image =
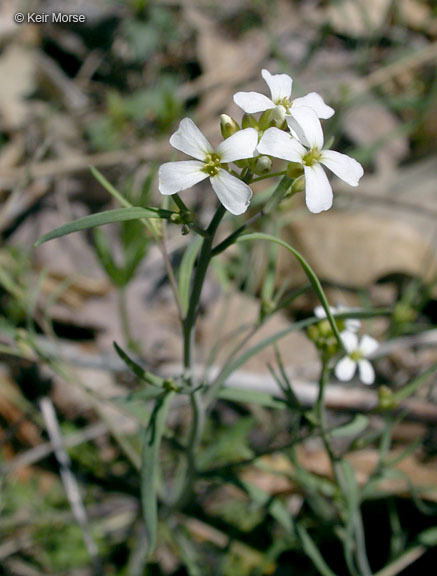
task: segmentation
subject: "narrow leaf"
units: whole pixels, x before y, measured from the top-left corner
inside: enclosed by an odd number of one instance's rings
[[[315,543],[306,530],[302,525],[297,525],[296,528],[304,550],[308,557],[310,558],[314,565],[322,576],[336,576],[334,572],[330,569],[320,552]]]
[[[276,398],[265,392],[229,387],[225,387],[220,390],[219,397],[221,399],[235,402],[256,404],[269,408],[284,409],[286,406],[283,400]]]
[[[158,209],[130,208],[121,208],[102,212],[86,216],[65,224],[49,232],[41,237],[34,243],[34,248],[47,241],[67,235],[71,233],[111,223],[132,220],[136,220],[144,218],[162,218],[167,217],[167,211],[163,211]]]
[[[357,414],[351,421],[346,424],[335,429],[331,433],[332,436],[338,438],[358,435],[366,429],[368,425],[368,418],[361,414]]]
[[[147,371],[130,357],[115,341],[113,344],[116,352],[121,359],[132,372],[141,380],[156,387],[162,387],[163,383],[163,379]]]
[[[158,518],[158,498],[157,494],[159,474],[159,452],[167,414],[174,393],[170,392],[164,394],[161,400],[157,400],[149,425],[145,431],[142,457],[141,472],[141,499],[147,537],[147,554],[150,555],[156,546]]]

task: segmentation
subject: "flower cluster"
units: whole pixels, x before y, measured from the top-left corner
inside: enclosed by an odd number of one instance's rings
[[[233,118],[223,115],[221,124],[224,141],[214,149],[192,120],[186,118],[181,121],[178,130],[170,137],[170,144],[175,148],[194,158],[194,160],[165,163],[159,169],[159,191],[165,195],[172,195],[188,188],[209,177],[212,186],[223,206],[234,215],[239,215],[247,211],[252,195],[250,184],[252,173],[269,173],[271,166],[271,157],[287,161],[293,174],[301,174],[305,181],[306,205],[311,212],[318,213],[331,207],[333,198],[332,189],[322,164],[351,186],[357,186],[363,172],[361,165],[354,159],[335,151],[324,149],[324,138],[320,120],[330,118],[335,111],[324,102],[321,96],[313,92],[303,97],[292,99],[292,78],[285,74],[272,75],[266,70],[262,70],[262,75],[270,90],[270,97],[254,92],[239,92],[234,95],[234,101],[244,112],[241,128]],[[242,169],[239,174],[228,166],[232,162]],[[253,114],[261,114],[257,119]]]
[[[335,375],[341,381],[350,381],[354,376],[358,368],[359,378],[363,384],[373,384],[375,377],[375,372],[368,358],[376,351],[379,345],[375,339],[368,335],[364,335],[359,339],[357,334],[361,327],[360,319],[337,319],[336,321],[346,354],[340,359],[335,368]],[[317,346],[331,357],[337,355],[340,348],[327,319],[325,309],[321,306],[317,306],[314,310],[314,315],[321,321],[317,324],[312,326],[307,330],[307,335]],[[348,307],[340,305],[336,307],[328,307],[332,314],[348,312]]]

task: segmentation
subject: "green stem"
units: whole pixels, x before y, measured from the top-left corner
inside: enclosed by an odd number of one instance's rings
[[[267,202],[265,206],[258,211],[241,226],[226,238],[212,250],[212,255],[214,256],[218,255],[235,242],[241,234],[253,224],[261,217],[268,213],[277,206],[287,192],[293,181],[285,174],[278,184],[275,190]],[[255,182],[256,180],[251,180],[251,182]]]
[[[227,210],[220,204],[206,231],[206,235],[203,240],[195,273],[186,316],[183,320],[183,330],[184,348],[183,357],[184,369],[184,380],[187,385],[193,386],[192,371],[194,332],[201,294],[208,267],[212,257],[212,246],[217,229]],[[205,412],[200,389],[191,392],[190,399],[192,411],[192,420],[186,450],[186,459],[182,463],[177,475],[177,481],[175,487],[175,496],[173,500],[173,507],[178,508],[184,505],[190,492],[196,471],[195,454],[200,442],[204,425]]]
[[[126,346],[129,350],[135,351],[135,344],[131,334],[130,327],[129,317],[127,309],[126,296],[126,291],[125,287],[120,287],[118,290],[118,300],[119,314],[123,339]]]
[[[207,235],[204,237],[194,277],[187,314],[183,321],[184,349],[184,362],[185,378],[191,380],[192,357],[193,343],[193,336],[195,321],[197,316],[199,303],[202,289],[208,267],[212,256],[212,246],[215,234],[220,223],[226,211],[226,210],[221,204],[217,210],[206,231]]]
[[[333,471],[334,476],[337,483],[339,485],[336,468],[336,457],[331,447],[326,427],[326,416],[324,406],[324,393],[329,375],[329,361],[325,357],[322,361],[322,367],[319,382],[319,390],[317,399],[314,407],[314,411],[319,428],[320,436],[324,447],[328,455]]]

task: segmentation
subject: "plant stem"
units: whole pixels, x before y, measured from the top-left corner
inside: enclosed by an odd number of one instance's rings
[[[208,267],[212,257],[212,246],[217,229],[226,211],[220,203],[207,229],[202,244],[193,281],[187,313],[183,321],[183,339],[184,345],[183,358],[185,383],[193,388],[192,373],[192,368],[194,332],[201,294]],[[205,412],[200,389],[191,391],[190,400],[193,415],[186,449],[186,459],[182,465],[177,476],[178,480],[175,490],[176,495],[173,501],[173,507],[182,507],[190,492],[193,478],[196,472],[195,453],[200,442],[204,426]]]
[[[263,208],[262,208],[252,216],[241,226],[216,246],[212,252],[212,255],[215,256],[219,254],[236,241],[241,234],[261,217],[269,213],[274,208],[277,206],[287,192],[293,181],[285,174],[279,182],[275,190]],[[251,180],[252,183],[257,180]]]
[[[226,211],[224,207],[220,205],[217,210],[206,231],[207,235],[204,238],[200,252],[192,287],[187,314],[183,321],[184,349],[184,376],[186,380],[191,381],[191,375],[194,325],[195,325],[201,293],[206,274],[212,255],[212,246],[215,234],[220,223]]]
[[[126,290],[124,286],[118,288],[118,300],[119,314],[123,339],[126,346],[129,350],[135,351],[135,344],[131,334],[130,327],[129,317],[127,309],[126,296]]]
[[[326,430],[326,417],[324,407],[324,392],[329,374],[329,363],[328,359],[322,358],[322,367],[319,382],[319,393],[314,408],[314,412],[316,416],[323,445],[327,453],[332,466],[335,479],[338,485],[340,485],[338,481],[336,469],[336,457],[332,450]]]

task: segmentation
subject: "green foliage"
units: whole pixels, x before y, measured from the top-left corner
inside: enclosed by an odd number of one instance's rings
[[[218,428],[215,425],[205,432],[210,441],[200,452],[198,458],[198,464],[199,468],[206,468],[214,464],[214,466],[228,464],[243,459],[248,458],[252,456],[252,451],[248,444],[248,436],[255,424],[252,417],[241,418],[232,425]]]

